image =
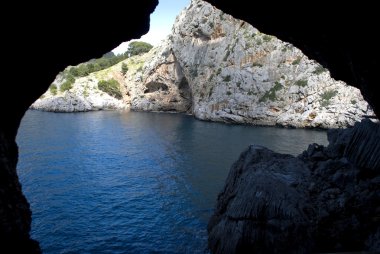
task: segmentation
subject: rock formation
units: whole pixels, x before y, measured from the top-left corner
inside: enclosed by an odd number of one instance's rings
[[[380,53],[377,49],[378,45],[371,35],[378,30],[379,17],[377,13],[376,3],[355,1],[351,4],[333,5],[327,1],[321,1],[310,5],[309,3],[257,1],[253,8],[244,0],[205,0],[219,9],[253,25],[261,31],[265,33],[277,36],[281,40],[291,43],[301,50],[309,57],[317,61],[330,71],[333,78],[343,81],[352,86],[358,87],[377,115],[380,116],[380,104],[378,88],[378,78],[377,71],[380,67]]]
[[[98,89],[98,80],[94,74],[91,74],[86,77],[77,78],[74,83],[72,88],[68,91],[60,92],[59,89],[65,79],[61,78],[61,75],[58,75],[54,83],[57,87],[54,95],[50,90],[50,89],[35,102],[31,105],[31,109],[43,110],[57,112],[79,112],[99,110],[109,110],[124,109],[126,105],[120,98],[120,100]],[[104,73],[101,70],[100,73]]]
[[[18,79],[7,84],[4,80],[0,97],[0,141],[1,145],[0,154],[0,209],[1,213],[0,230],[0,249],[2,253],[36,253],[33,243],[29,238],[30,216],[28,205],[19,187],[16,171],[17,155],[16,135],[22,116],[28,108],[48,87],[58,72],[70,65],[76,64],[101,55],[115,47],[121,42],[137,37],[147,32],[149,25],[149,16],[157,4],[157,0],[133,2],[107,1],[110,6],[114,6],[111,11],[105,10],[103,5],[75,5],[57,1],[44,3],[26,2],[21,5],[18,1],[8,2],[6,10],[8,15],[1,16],[3,26],[2,35],[7,39],[2,41],[5,66],[4,72],[10,77]],[[357,85],[379,117],[380,103],[378,89],[379,52],[377,42],[371,36],[376,32],[379,17],[375,3],[356,2],[352,4],[344,3],[335,6],[330,3],[319,2],[312,7],[307,3],[262,1],[256,2],[254,11],[245,0],[208,0],[224,11],[247,21],[264,32],[274,35],[299,47],[308,56],[319,61],[332,72],[333,77],[346,81],[350,85]],[[25,66],[20,70],[20,59],[27,59],[34,62]],[[99,31],[107,31],[107,36],[99,36]],[[373,240],[379,239],[379,233],[374,235]],[[101,18],[97,18],[97,14],[101,14]]]
[[[263,147],[250,146],[232,167],[223,190],[219,195],[215,212],[209,223],[209,247],[213,253],[298,253],[352,251],[380,251],[380,222],[378,217],[380,209],[380,148],[380,125],[365,119],[362,123],[358,123],[352,128],[344,130],[329,130],[328,135],[330,145],[326,147],[313,144],[304,152],[297,157],[275,153]]]
[[[374,117],[373,113],[361,95],[359,90],[331,78],[329,72],[320,65],[309,59],[298,49],[271,36],[262,33],[244,21],[238,20],[201,0],[194,0],[177,18],[169,38],[146,55],[125,61],[129,66],[141,62],[140,68],[128,72],[123,82],[127,92],[125,96],[130,103],[129,107],[134,110],[153,111],[172,111],[193,113],[196,118],[205,120],[262,125],[275,125],[297,127],[309,127],[336,128],[350,126],[364,117]],[[58,106],[47,96],[33,105],[34,108],[56,111]],[[75,112],[89,109],[78,102]],[[120,68],[112,67],[115,74],[120,73]],[[93,80],[93,74],[88,79]]]

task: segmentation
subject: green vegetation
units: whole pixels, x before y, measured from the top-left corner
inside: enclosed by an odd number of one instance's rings
[[[98,82],[98,88],[103,91],[112,96],[118,99],[122,99],[122,94],[120,90],[120,85],[115,79],[112,79],[108,80],[102,80]]]
[[[229,55],[230,55],[230,51],[228,48],[225,56],[223,59],[223,61],[226,61],[227,60]]]
[[[297,80],[294,84],[301,87],[304,87],[308,85],[308,81],[306,80]]]
[[[127,64],[123,63],[122,63],[121,67],[121,71],[124,76],[127,72],[128,70],[128,68]]]
[[[324,107],[328,107],[326,106],[330,105],[330,99],[331,99],[337,95],[338,93],[338,91],[334,90],[329,90],[325,92],[321,95],[321,106]]]
[[[72,82],[68,80],[66,80],[62,85],[61,83],[60,90],[62,92],[67,91],[71,89],[73,85],[74,82]]]
[[[68,75],[67,73],[65,77],[66,81],[69,81],[70,83],[74,83],[75,81],[74,75],[73,77],[69,72]]]
[[[313,74],[319,75],[320,74],[328,70],[323,67],[324,66],[318,65],[313,72]]]
[[[293,64],[291,65],[296,65],[300,63],[301,59],[301,57],[299,57],[291,63]]]
[[[137,55],[148,52],[153,46],[148,43],[139,41],[135,41],[130,43],[127,51],[123,54],[115,55],[111,52],[104,54],[101,58],[93,59],[86,63],[81,64],[77,66],[70,67],[69,69],[64,71],[64,76],[68,81],[68,74],[75,79],[77,77],[83,77],[88,75],[91,73],[106,69],[126,59],[131,56]],[[126,65],[122,65],[122,70],[121,70],[124,75],[128,71],[128,67]]]
[[[154,47],[150,44],[145,42],[139,41],[134,41],[129,44],[127,52],[125,54],[129,56],[129,57],[142,54],[151,51],[149,50],[153,48]]]
[[[55,84],[51,84],[51,87],[50,85],[49,90],[52,95],[56,95],[57,93],[57,86]]]
[[[265,42],[268,42],[272,40],[272,36],[268,35],[265,35],[262,37]]]
[[[263,65],[259,63],[255,62],[253,62],[252,65],[252,67],[263,67]]]
[[[69,74],[73,77],[83,77],[88,75],[91,73],[99,71],[110,67],[127,58],[126,54],[122,55],[120,55],[112,57],[108,56],[109,57],[104,57],[97,59],[90,60],[89,62],[81,64],[77,66],[71,67],[70,68],[67,74],[67,70],[65,75]]]
[[[89,95],[88,89],[88,85],[86,85],[83,92],[84,97],[87,98]]]
[[[224,77],[223,80],[225,82],[230,82],[231,81],[231,77],[232,76],[228,75]]]
[[[223,69],[219,68],[218,69],[216,73],[217,76],[220,75],[220,74],[222,70]]]
[[[279,82],[275,82],[275,84],[270,90],[265,93],[263,97],[259,99],[259,102],[264,102],[268,100],[275,101],[276,99],[276,92],[282,89],[283,87]]]

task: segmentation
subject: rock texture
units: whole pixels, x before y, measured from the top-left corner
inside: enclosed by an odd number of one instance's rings
[[[11,24],[3,27],[2,36],[8,40],[3,40],[3,58],[7,64],[4,70],[8,77],[17,77],[17,84],[2,85],[0,96],[0,111],[1,121],[0,126],[1,140],[4,150],[0,149],[0,171],[10,178],[1,178],[0,188],[4,196],[23,195],[18,188],[9,188],[15,180],[17,153],[15,138],[21,118],[30,105],[46,90],[58,72],[71,64],[76,64],[101,55],[115,47],[121,42],[140,36],[149,30],[149,16],[157,4],[157,0],[134,2],[133,6],[128,2],[110,1],[106,3],[118,7],[106,12],[103,5],[78,5],[74,8],[65,1],[41,4],[34,2],[24,3],[21,7],[18,1],[8,2],[7,11],[9,15],[0,17],[4,24]],[[330,4],[316,4],[311,9],[309,4],[300,4],[296,2],[279,2],[275,5],[270,1],[255,2],[256,10],[252,10],[246,0],[213,0],[214,4],[229,13],[246,20],[260,29],[281,38],[285,41],[290,41],[299,47],[309,56],[313,56],[328,67],[337,78],[344,80],[351,85],[358,85],[379,116],[380,106],[378,87],[379,54],[377,42],[370,37],[377,29],[378,19],[376,3],[357,2],[351,5],[345,4],[335,6]],[[22,239],[16,236],[11,240],[1,237],[7,234],[8,225],[14,225],[13,230],[23,232],[22,236],[28,234],[28,229],[21,226],[30,223],[25,217],[19,216],[6,224],[0,224],[0,249],[2,253],[32,253],[32,248],[24,247]],[[19,212],[5,199],[0,205],[0,210],[10,216]],[[20,59],[32,59],[34,63],[29,65],[20,72]],[[98,36],[101,30],[107,31],[109,36]],[[11,251],[7,250],[11,242],[16,242]],[[102,18],[94,18],[94,13],[102,13]],[[26,202],[16,202],[18,206],[27,206]],[[84,30],[82,24],[88,24],[90,19],[91,23]],[[363,14],[360,19],[352,19],[359,14]],[[21,50],[25,45],[29,46],[28,50]],[[353,31],[362,31],[358,33],[353,37]],[[40,22],[49,22],[49,27]],[[62,32],[70,29],[69,35]],[[48,48],[56,49],[53,54]],[[267,10],[271,10],[272,15],[268,15]],[[57,10],[57,3],[62,3]],[[379,234],[372,239],[379,239]],[[33,30],[33,36],[28,35]],[[311,28],[305,30],[305,26]]]
[[[332,77],[344,81],[348,84],[359,88],[366,99],[375,111],[376,115],[380,116],[380,104],[378,88],[378,78],[377,71],[380,67],[378,45],[371,35],[378,30],[379,17],[377,13],[376,3],[364,3],[360,1],[355,1],[351,4],[332,5],[327,1],[321,1],[311,6],[305,3],[285,2],[257,1],[253,8],[244,0],[206,0],[218,8],[238,18],[246,21],[253,25],[261,31],[268,34],[274,35],[283,40],[291,43],[301,50],[309,57],[316,60],[331,71]],[[360,19],[351,18],[360,15]]]
[[[209,241],[209,246],[213,253],[242,253],[247,250],[251,253],[269,253],[273,252],[286,253],[296,250],[300,253],[304,253],[308,250],[310,242],[310,235],[306,233],[309,226],[309,214],[311,207],[306,196],[310,175],[304,162],[290,155],[277,154],[263,147],[257,146],[250,146],[234,164],[226,181],[226,186],[219,196],[215,215],[211,219],[209,225],[210,236]]]
[[[109,110],[124,109],[126,106],[123,101],[113,97],[98,89],[98,80],[94,74],[92,74],[86,77],[77,78],[71,89],[63,92],[59,92],[60,85],[63,83],[64,79],[62,80],[59,74],[53,83],[57,85],[57,94],[55,95],[49,90],[45,93],[36,101],[32,104],[30,108],[39,110],[57,112],[79,112],[101,110]]]
[[[357,89],[349,87],[342,82],[337,82],[330,77],[329,72],[323,69],[320,65],[306,57],[302,52],[291,45],[283,42],[272,36],[263,34],[249,24],[224,13],[203,1],[194,0],[189,7],[178,16],[169,39],[170,50],[181,67],[192,93],[193,113],[199,119],[216,121],[302,127],[312,127],[333,128],[353,125],[356,121],[360,121],[364,116],[373,114]]]
[[[263,147],[250,146],[233,165],[223,190],[219,195],[215,212],[208,225],[209,237],[209,247],[213,253],[298,253],[352,251],[380,251],[380,222],[379,218],[380,206],[380,165],[379,161],[380,125],[367,120],[356,124],[352,129],[328,131],[329,147],[313,144],[304,152],[297,157],[275,153]],[[371,137],[371,142],[363,147],[364,140],[357,137]],[[369,158],[365,162],[357,158]]]
[[[262,33],[247,23],[224,13],[202,0],[193,0],[190,5],[178,16],[168,39],[145,56],[126,61],[129,66],[141,62],[140,70],[128,72],[124,81],[130,108],[134,110],[153,111],[172,111],[193,113],[195,117],[204,120],[261,125],[275,125],[297,127],[337,128],[351,126],[365,117],[374,117],[374,114],[362,97],[359,90],[331,78],[329,72],[320,65],[309,59],[299,50],[288,43],[283,42],[274,37]],[[50,103],[50,98],[44,98],[37,108],[57,109],[55,105]],[[87,109],[79,102],[78,110]]]

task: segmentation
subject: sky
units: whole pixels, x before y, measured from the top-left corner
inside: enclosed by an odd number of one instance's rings
[[[159,3],[155,10],[150,17],[150,29],[148,33],[136,40],[148,42],[154,46],[158,45],[160,41],[166,38],[170,33],[176,17],[183,9],[189,5],[191,0],[159,0]],[[122,42],[116,49],[112,50],[115,54],[119,54],[125,52],[128,47],[128,42]]]

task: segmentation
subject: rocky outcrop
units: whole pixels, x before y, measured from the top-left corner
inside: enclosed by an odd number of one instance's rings
[[[146,55],[123,61],[129,66],[139,66],[139,68],[129,68],[123,82],[126,89],[125,97],[128,107],[134,110],[151,111],[171,111],[192,113],[195,117],[204,120],[262,125],[275,125],[297,127],[337,128],[351,126],[365,117],[374,117],[373,112],[360,94],[359,90],[331,78],[329,72],[320,65],[309,59],[299,50],[288,43],[282,42],[275,37],[263,34],[249,24],[225,14],[202,0],[194,0],[177,18],[169,38]],[[38,102],[41,109],[50,104],[50,98],[44,98],[45,103]],[[87,110],[86,106],[79,102],[77,108]],[[115,73],[120,73],[120,68],[111,67]]]
[[[257,146],[250,146],[233,165],[223,190],[219,195],[216,211],[209,224],[209,246],[213,253],[244,253],[269,253],[273,252],[284,253],[297,250],[296,253],[304,253],[308,250],[310,243],[310,235],[306,233],[309,226],[308,213],[312,208],[308,202],[306,193],[309,183],[310,173],[307,169],[307,165],[302,161],[290,155],[277,154],[263,147]]]
[[[125,85],[130,98],[130,108],[134,110],[143,111],[163,111],[186,112],[191,113],[192,100],[191,99],[192,94],[187,80],[180,65],[170,47],[170,41],[166,40],[159,46],[153,49],[144,56],[139,57],[126,61],[129,70],[125,77]],[[133,68],[136,63],[140,64],[138,68]]]
[[[89,76],[76,79],[71,89],[60,93],[60,86],[64,83],[65,79],[59,74],[53,83],[57,88],[55,94],[52,93],[50,89],[29,107],[32,109],[56,112],[79,112],[101,110],[109,110],[124,109],[126,106],[124,102],[104,92],[98,88],[98,84],[99,80],[95,74],[90,74]]]
[[[380,139],[379,135],[380,125],[367,120],[356,124],[352,129],[328,131],[329,146],[325,147],[314,144],[297,157],[275,153],[263,147],[252,146],[242,153],[239,159],[232,167],[223,190],[219,195],[215,212],[208,225],[209,237],[209,247],[213,253],[296,253],[351,251],[380,251],[380,223],[378,215],[380,210],[380,166],[378,158]],[[371,141],[366,147],[357,137],[371,137]],[[357,160],[357,158],[370,158],[369,161]]]
[[[328,71],[315,62],[307,58],[302,52],[291,45],[283,42],[274,37],[260,33],[257,29],[242,21],[235,19],[212,6],[200,0],[193,0],[190,6],[179,15],[174,25],[168,46],[180,65],[192,92],[193,114],[199,119],[216,121],[301,127],[313,127],[332,128],[349,126],[360,120],[367,115],[374,116],[372,112],[360,94],[359,90],[348,86],[331,78]]]
[[[353,4],[348,4],[332,6],[325,2],[316,3],[311,6],[294,2],[283,2],[257,1],[253,9],[245,0],[204,0],[237,18],[247,21],[261,31],[268,34],[274,35],[283,40],[291,43],[301,50],[309,57],[317,61],[330,70],[333,78],[343,81],[352,86],[359,87],[366,100],[374,110],[378,117],[380,113],[380,104],[378,88],[378,75],[376,71],[380,69],[378,43],[370,36],[378,29],[379,17],[377,13],[376,3],[365,3],[355,0]],[[356,15],[361,15],[361,19],[353,19]]]

